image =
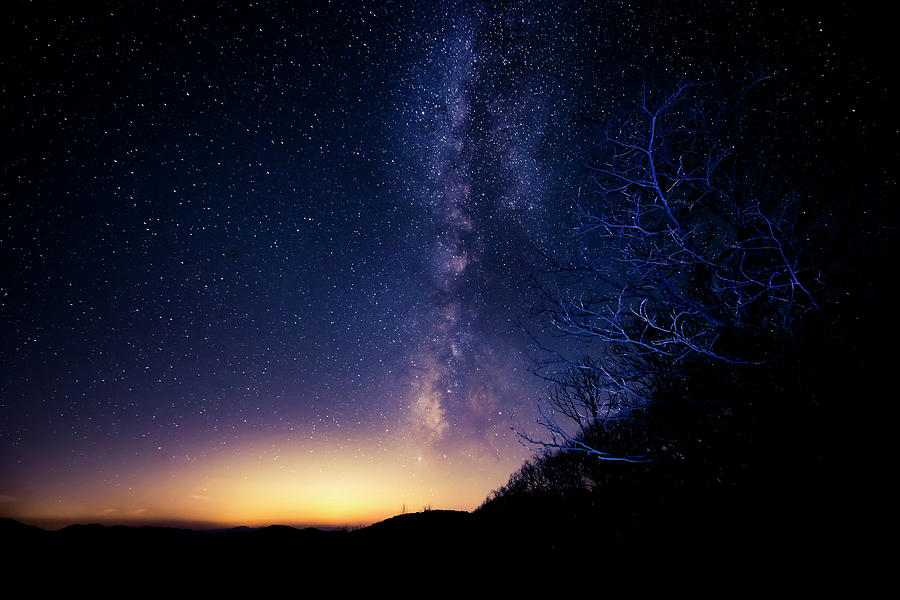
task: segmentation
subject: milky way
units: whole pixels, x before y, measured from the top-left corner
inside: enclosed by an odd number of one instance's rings
[[[472,509],[530,454],[510,428],[532,432],[544,382],[531,374],[530,278],[540,250],[564,250],[591,137],[581,118],[608,116],[651,76],[666,82],[715,68],[724,60],[783,58],[783,33],[761,37],[755,13],[711,4],[691,13],[671,3],[408,2],[400,3],[267,3],[199,11],[150,3],[107,4],[95,9],[43,10],[22,4],[6,18],[2,64],[3,159],[0,192],[3,196],[0,505],[4,514],[38,522],[79,520],[334,523],[382,519],[406,504]],[[835,52],[815,20],[802,20],[794,36],[829,69]]]
[[[434,55],[412,69],[413,93],[408,105],[410,125],[401,143],[414,144],[422,158],[415,197],[423,210],[421,228],[428,234],[422,245],[429,307],[418,318],[426,323],[422,330],[423,342],[411,361],[413,382],[409,402],[412,424],[428,444],[435,445],[448,435],[484,434],[490,425],[503,421],[503,409],[512,410],[517,400],[497,385],[516,364],[497,359],[508,347],[524,297],[510,301],[505,285],[521,290],[521,271],[503,269],[490,257],[511,260],[510,240],[521,242],[529,240],[528,223],[542,202],[544,189],[534,183],[542,176],[533,151],[543,127],[521,113],[541,112],[541,102],[528,102],[521,90],[511,86],[512,94],[498,89],[506,82],[484,81],[497,72],[478,35],[487,19],[476,11],[473,19],[458,19],[445,23]],[[488,319],[500,319],[503,324],[492,331]],[[525,396],[527,386],[516,390]]]

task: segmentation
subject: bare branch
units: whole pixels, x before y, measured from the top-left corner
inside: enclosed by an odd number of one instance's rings
[[[653,368],[668,370],[695,360],[745,367],[762,364],[769,357],[753,354],[754,345],[735,341],[768,334],[773,322],[788,327],[799,315],[820,309],[801,259],[802,240],[798,235],[798,192],[779,177],[779,171],[741,154],[748,131],[749,98],[774,74],[759,72],[740,84],[738,94],[728,101],[716,96],[708,83],[682,84],[666,95],[645,88],[633,111],[615,127],[607,126],[599,141],[603,158],[588,165],[589,188],[580,190],[574,231],[584,252],[573,260],[552,261],[535,284],[544,302],[537,311],[560,335],[594,344],[603,359],[570,360],[555,350],[552,363],[565,369],[545,378],[556,386],[547,397],[551,417],[561,417],[575,427],[572,434],[552,418],[541,419],[552,441],[539,441],[520,434],[520,438],[532,445],[583,452],[601,459],[643,463],[649,457],[617,456],[585,442],[587,432],[599,421],[625,414],[653,401]]]

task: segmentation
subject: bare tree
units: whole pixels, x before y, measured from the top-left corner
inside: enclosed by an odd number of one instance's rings
[[[770,359],[767,345],[755,342],[789,331],[805,312],[819,310],[812,284],[815,276],[804,262],[806,240],[803,191],[788,184],[772,132],[768,130],[776,103],[767,104],[760,93],[774,75],[757,73],[726,94],[719,82],[681,84],[668,94],[645,88],[631,111],[616,125],[603,127],[597,158],[588,164],[588,183],[580,190],[575,230],[581,250],[574,259],[551,262],[538,286],[545,299],[540,311],[558,332],[592,342],[599,358],[573,361],[554,353],[564,372],[547,376],[553,384],[542,422],[552,439],[539,445],[586,452],[606,460],[647,460],[642,456],[615,456],[584,441],[586,429],[601,419],[616,418],[650,402],[663,381],[677,376],[680,367],[692,361],[736,366],[761,364]]]

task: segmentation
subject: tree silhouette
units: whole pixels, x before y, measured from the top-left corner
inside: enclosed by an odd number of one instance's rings
[[[543,299],[538,311],[555,331],[590,344],[588,357],[573,361],[555,348],[541,367],[553,385],[541,422],[550,433],[551,441],[527,440],[543,446],[583,452],[605,460],[646,461],[648,455],[617,455],[593,444],[587,433],[598,421],[627,417],[672,395],[685,394],[689,379],[705,369],[718,369],[726,378],[774,360],[803,317],[819,312],[817,272],[814,263],[816,226],[812,195],[790,179],[790,149],[782,146],[777,96],[768,91],[773,74],[752,74],[746,80],[679,84],[669,93],[645,87],[637,101],[619,122],[601,124],[596,156],[587,164],[587,184],[580,189],[574,232],[578,239],[578,252],[561,260],[545,255],[549,263],[536,280]]]

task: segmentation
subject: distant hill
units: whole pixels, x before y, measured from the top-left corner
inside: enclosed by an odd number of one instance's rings
[[[10,519],[0,519],[0,537],[7,546],[19,549],[11,563],[22,566],[32,562],[45,564],[54,562],[85,567],[100,565],[119,568],[142,565],[162,565],[177,569],[188,564],[201,569],[207,567],[219,569],[224,565],[240,566],[242,571],[299,565],[312,570],[320,569],[331,570],[362,564],[373,566],[397,560],[407,563],[429,557],[448,557],[452,553],[471,550],[475,534],[473,514],[461,511],[432,510],[418,513],[400,515],[355,531],[330,531],[313,528],[300,529],[278,525],[257,528],[243,527],[205,531],[169,527],[75,524],[56,531],[48,531]]]
[[[522,587],[571,573],[580,584],[599,574],[612,580],[603,587],[654,583],[670,585],[671,577],[701,577],[706,584],[718,580],[749,582],[744,575],[754,573],[754,582],[784,576],[808,575],[808,557],[790,550],[798,547],[795,532],[787,531],[761,546],[742,547],[739,536],[730,541],[728,524],[710,546],[690,527],[660,529],[657,534],[622,540],[621,521],[634,518],[629,512],[599,516],[572,506],[536,501],[498,505],[473,512],[438,510],[399,515],[354,531],[330,531],[279,526],[202,531],[167,527],[75,525],[56,531],[47,531],[9,519],[0,519],[0,539],[9,551],[2,564],[5,581],[41,582],[50,574],[55,582],[80,582],[92,585],[112,576],[117,582],[112,589],[159,581],[186,580],[202,586],[263,585],[307,593],[311,581],[324,581],[339,588],[377,581],[395,581],[400,590],[416,581],[429,590],[474,583],[480,576]]]

